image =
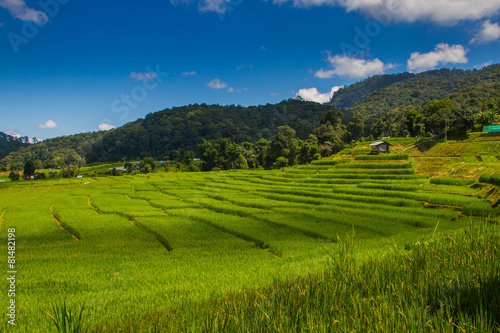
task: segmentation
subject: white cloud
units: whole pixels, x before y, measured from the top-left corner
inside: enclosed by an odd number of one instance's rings
[[[489,66],[493,64],[493,61],[491,60],[487,62],[480,65],[477,65],[473,67],[476,69],[481,69],[485,67]]]
[[[484,22],[483,23],[481,29],[476,35],[470,42],[470,44],[478,43],[479,44],[484,44],[495,41],[496,40],[500,38],[500,25],[497,23],[490,23],[492,22],[488,20]]]
[[[228,88],[228,92],[231,93],[235,92],[235,89],[233,87],[229,87],[231,88]]]
[[[223,82],[221,82],[221,80],[216,78],[208,83],[207,86],[213,89],[222,89],[227,87],[227,84]]]
[[[191,71],[187,72],[189,71],[185,71],[181,74],[184,76],[192,76],[197,74],[196,71]]]
[[[101,123],[103,124],[98,125],[98,130],[101,131],[106,131],[117,128],[113,125],[106,123]]]
[[[269,95],[272,96],[277,96],[280,95],[276,92],[270,92]]]
[[[154,72],[143,72],[145,73],[137,72],[133,72],[130,74],[130,78],[141,81],[153,81],[157,76],[158,75]]]
[[[2,132],[6,133],[5,134],[15,137],[20,137],[21,135],[20,136],[20,131],[16,129],[9,129]]]
[[[300,89],[296,95],[296,97],[300,96],[301,97],[305,100],[320,103],[326,103],[330,101],[335,92],[344,87],[342,86],[334,86],[336,87],[332,87],[331,91],[327,93],[320,93],[315,87],[311,88],[308,88]]]
[[[33,22],[39,24],[43,24],[49,21],[46,13],[28,7],[24,0],[0,0],[0,6],[8,10],[11,16],[20,20],[25,21]]]
[[[292,2],[293,6],[305,8],[316,6],[338,6],[343,7],[348,11],[354,11],[358,10],[373,15],[377,20],[377,14],[390,13],[390,20],[413,22],[419,20],[429,20],[440,23],[454,23],[461,20],[477,20],[497,14],[500,9],[500,0],[273,0],[273,3],[280,4]]]
[[[328,61],[333,69],[329,70],[320,69],[320,70],[316,72],[314,76],[320,78],[331,78],[336,75],[339,76],[345,76],[358,79],[378,74],[383,74],[386,70],[394,67],[394,64],[384,64],[380,59],[368,60],[360,59],[344,55],[338,55],[332,56],[331,53],[328,57]]]
[[[420,52],[415,52],[411,54],[411,58],[407,62],[408,69],[413,72],[421,72],[427,70],[434,69],[436,66],[441,65],[461,63],[468,63],[468,59],[466,55],[469,49],[465,49],[462,45],[451,45],[444,43],[440,43],[435,48],[435,50],[428,53],[421,54]]]
[[[53,129],[58,128],[58,125],[52,120],[47,120],[44,124],[40,124],[35,128],[42,129]]]

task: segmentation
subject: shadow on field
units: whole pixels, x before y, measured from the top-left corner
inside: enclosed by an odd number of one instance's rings
[[[444,313],[455,320],[458,325],[461,318],[472,318],[478,321],[476,324],[480,327],[488,323],[493,327],[498,327],[500,324],[500,276],[494,276],[480,282],[480,286],[475,286],[463,287],[455,280],[439,293],[438,297],[433,299],[428,302],[428,315],[441,317]]]

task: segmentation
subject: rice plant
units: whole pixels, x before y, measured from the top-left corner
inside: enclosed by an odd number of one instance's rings
[[[79,311],[77,308],[68,306],[65,301],[61,304],[53,304],[53,309],[52,314],[48,313],[48,315],[54,324],[58,332],[63,333],[80,333],[85,331],[83,327],[83,313],[85,309],[85,303],[82,304]]]
[[[496,174],[494,175],[482,175],[480,176],[479,181],[483,183],[487,183],[495,185],[500,186],[500,175]]]
[[[349,169],[354,169],[358,168],[365,169],[411,169],[412,167],[411,163],[397,163],[392,164],[382,163],[341,163],[343,164],[338,164],[334,167],[336,168]]]
[[[451,185],[460,186],[464,186],[471,185],[475,183],[475,181],[471,179],[463,179],[451,177],[435,177],[430,180],[430,183],[433,184]]]
[[[388,155],[382,154],[384,155],[356,155],[355,160],[404,160],[408,160],[409,156],[406,154],[386,154]]]

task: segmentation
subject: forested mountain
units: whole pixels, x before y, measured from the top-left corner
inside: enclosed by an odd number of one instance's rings
[[[43,163],[43,167],[48,168],[73,164],[74,165],[80,165],[85,164],[85,155],[91,151],[92,145],[104,135],[104,132],[92,132],[54,138],[45,140],[36,144],[24,145],[17,150],[12,152],[6,157],[1,160],[1,164],[8,167],[13,170],[21,170],[25,162],[29,160],[35,161],[39,160]]]
[[[10,152],[15,151],[22,147],[27,145],[28,143],[28,139],[26,138],[18,137],[20,138],[14,137],[3,132],[0,132],[0,159],[1,159],[8,155]]]
[[[383,136],[420,136],[428,134],[440,135],[444,132],[445,127],[448,127],[450,133],[464,133],[468,130],[481,131],[483,126],[492,124],[499,120],[500,100],[500,79],[493,83],[481,83],[451,94],[439,100],[428,100],[424,102],[400,108],[393,108],[386,112],[370,118],[364,122],[364,136],[371,135],[375,138]]]
[[[353,104],[346,109],[335,108],[330,104],[322,104],[291,99],[274,105],[270,104],[250,107],[197,104],[173,108],[149,114],[144,118],[106,132],[86,133],[49,139],[37,144],[27,145],[21,140],[0,133],[0,154],[9,154],[0,161],[0,167],[19,171],[27,160],[39,161],[45,167],[68,166],[80,166],[86,163],[128,161],[152,157],[156,160],[177,160],[188,157],[210,156],[214,159],[213,168],[228,165],[222,156],[212,156],[217,147],[232,147],[230,155],[236,158],[242,155],[250,165],[271,166],[278,155],[273,150],[272,143],[279,127],[289,125],[294,131],[296,138],[292,149],[286,148],[286,153],[280,154],[293,163],[312,158],[317,150],[310,148],[319,144],[321,155],[325,156],[339,150],[343,145],[364,137],[403,136],[420,136],[430,134],[441,134],[447,122],[450,131],[461,132],[469,130],[479,130],[483,126],[499,120],[500,100],[500,65],[492,65],[481,70],[467,71],[445,69],[417,74],[407,73],[377,76],[343,89],[334,95],[333,102],[344,105]],[[267,154],[267,149],[272,158],[258,163],[253,161]]]
[[[141,159],[150,155],[155,159],[174,159],[182,157],[185,151],[190,150],[197,151],[202,139],[209,140],[227,138],[237,143],[248,142],[255,142],[262,138],[271,140],[279,126],[288,125],[294,129],[298,138],[305,140],[319,124],[320,120],[331,107],[327,105],[290,99],[274,105],[270,104],[258,106],[245,107],[232,105],[228,106],[197,104],[173,108],[150,114],[144,118],[127,124],[117,129],[109,131],[102,139],[94,144],[91,151],[87,156],[87,162]]]
[[[374,115],[379,115],[393,108],[407,106],[424,102],[428,100],[438,99],[471,86],[484,82],[497,82],[500,72],[500,65],[493,65],[480,70],[470,70],[466,71],[454,69],[444,69],[425,72],[417,74],[405,73],[390,75],[377,75],[342,89],[335,93],[330,103],[337,108],[345,109],[343,120],[347,122],[354,113],[359,112],[368,118]]]

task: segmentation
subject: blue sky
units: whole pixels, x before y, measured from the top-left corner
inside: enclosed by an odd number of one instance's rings
[[[306,99],[322,102],[327,101],[339,86],[348,85],[373,75],[385,73],[416,72],[442,67],[469,69],[500,62],[500,0],[267,0],[146,0],[141,2],[121,0],[90,1],[62,0],[0,0],[0,130],[41,139],[120,126],[150,113],[171,107],[197,103],[251,105],[274,103],[300,95]]]

